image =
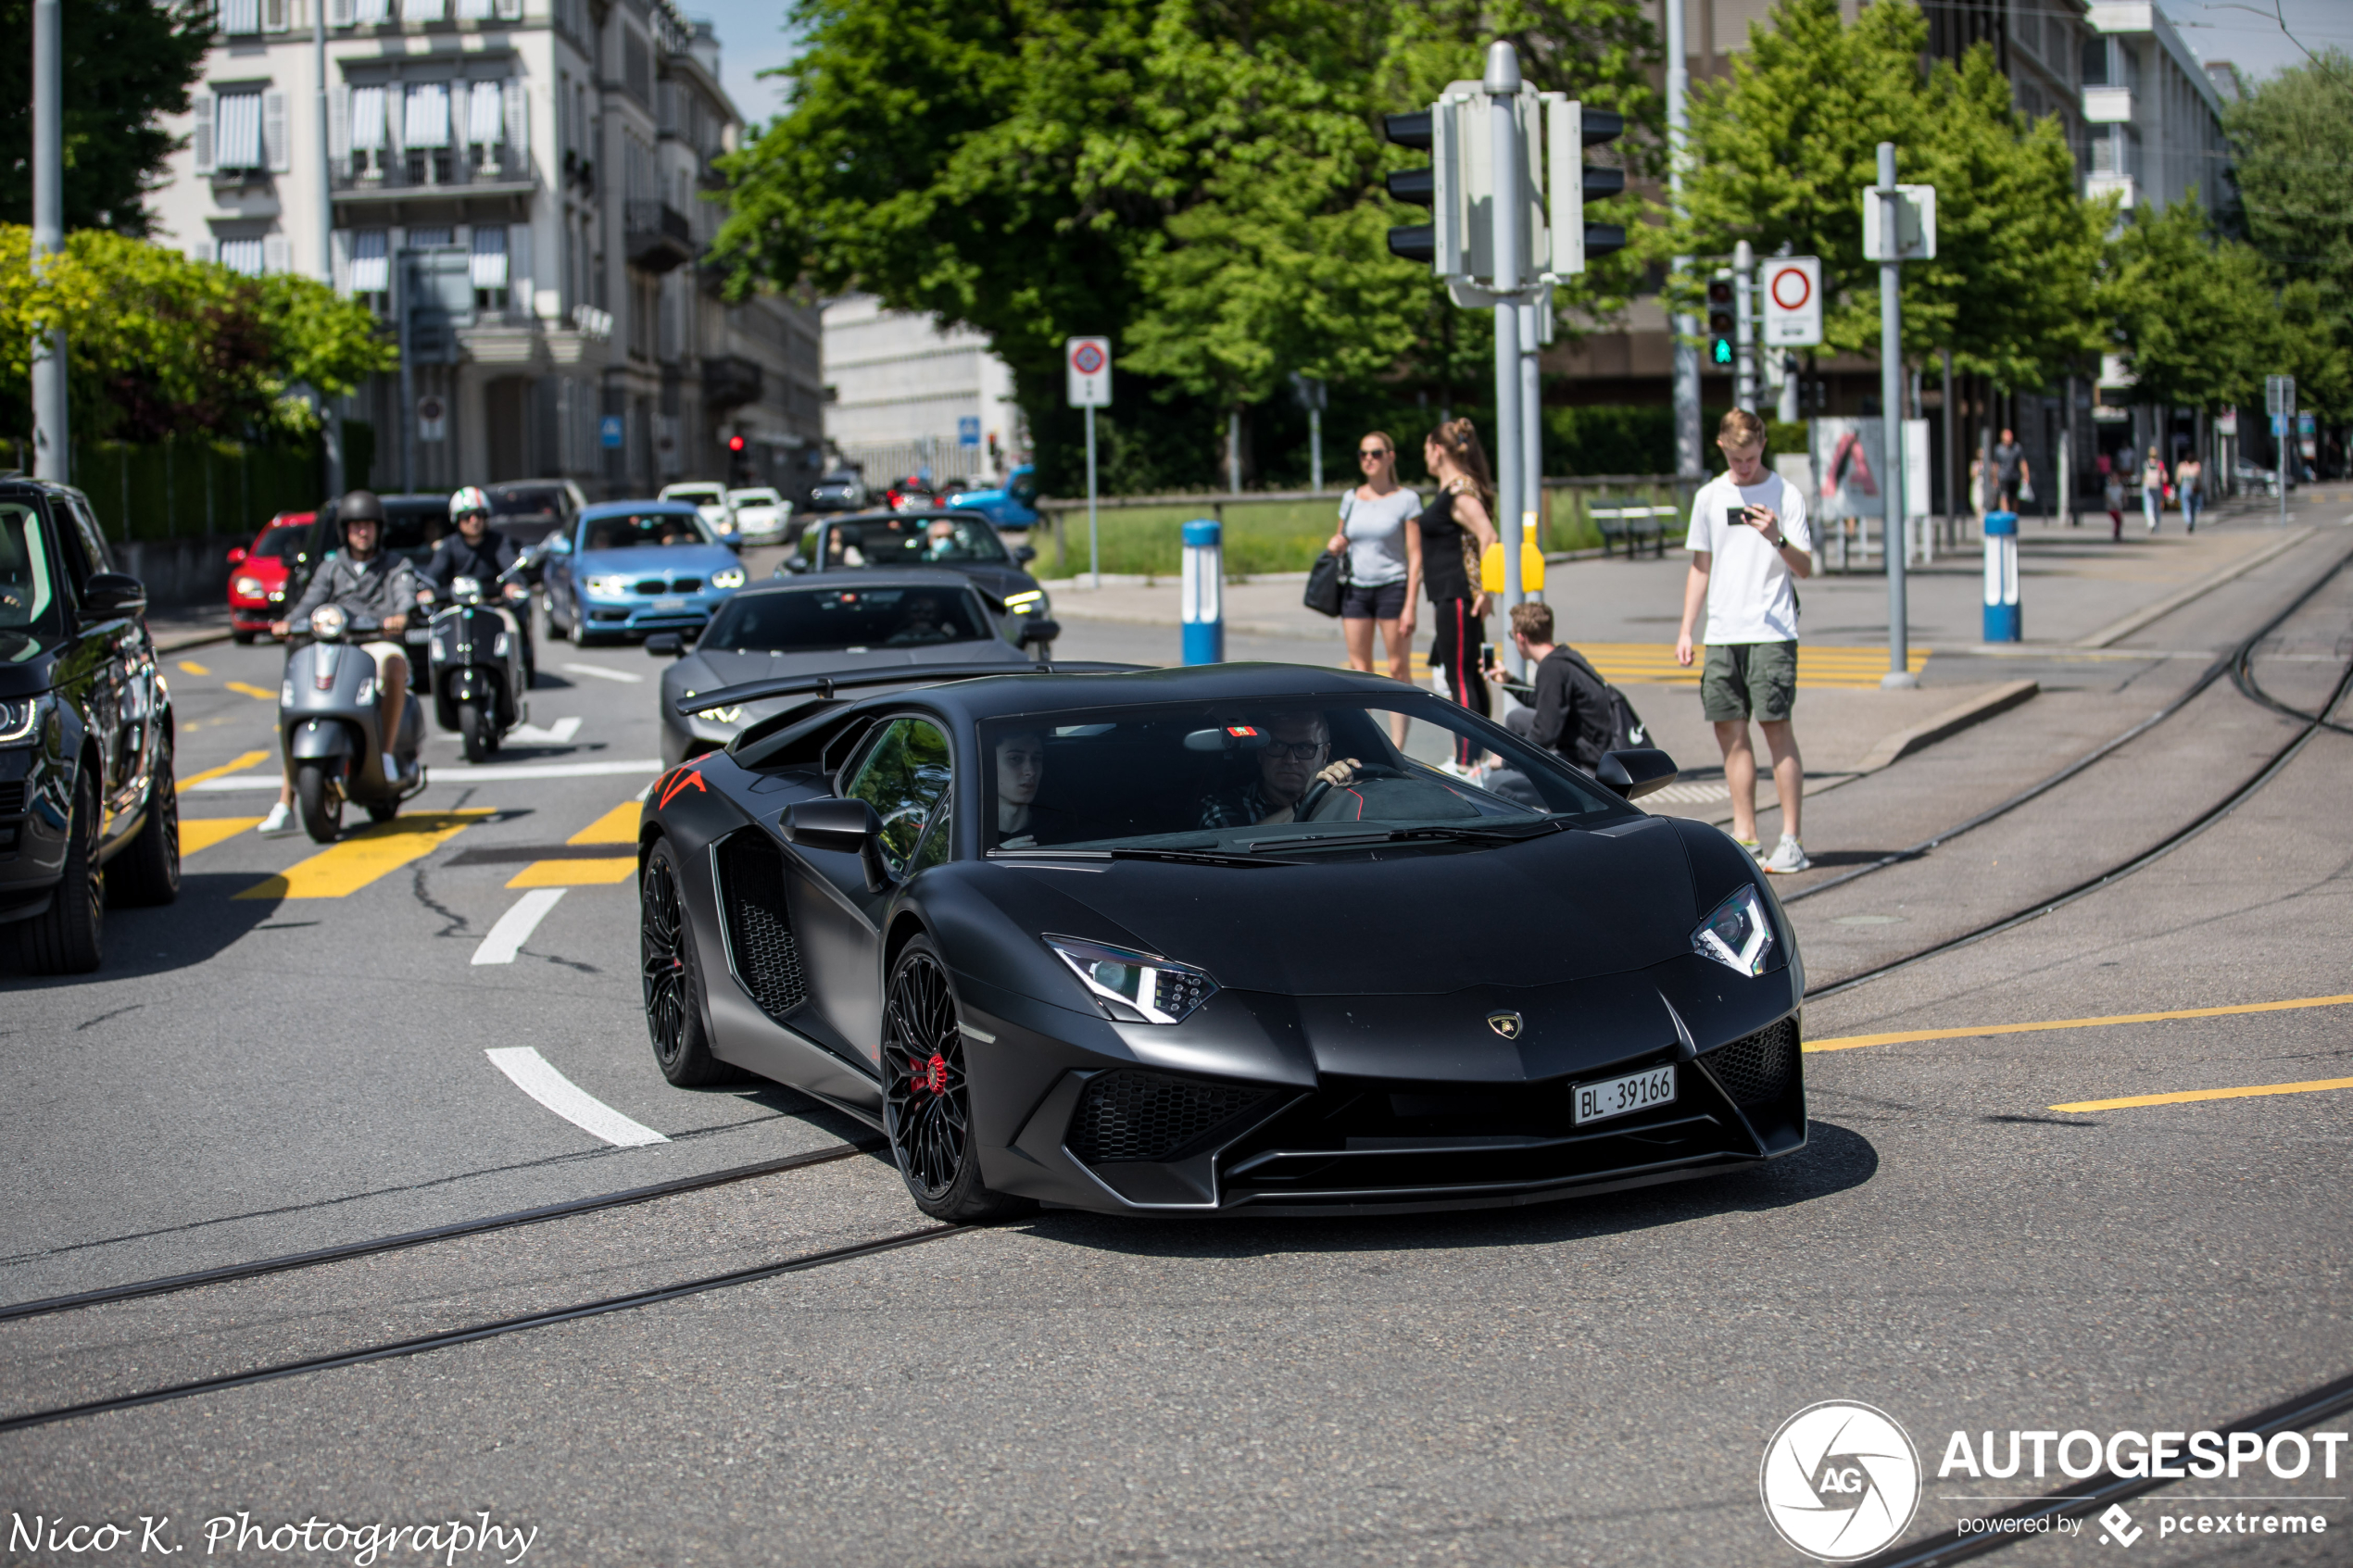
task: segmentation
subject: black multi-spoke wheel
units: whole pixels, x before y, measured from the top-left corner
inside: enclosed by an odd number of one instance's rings
[[[914,938],[893,966],[886,1000],[881,1044],[886,1129],[897,1162],[917,1206],[937,1219],[971,1223],[1001,1217],[1029,1208],[1027,1201],[991,1191],[982,1184],[972,1124],[964,1051],[955,997],[945,967],[927,938]]]
[[[736,1073],[711,1055],[704,1026],[700,981],[692,938],[682,903],[677,860],[668,840],[661,840],[649,853],[641,878],[641,970],[646,1016],[657,1062],[669,1083],[680,1087],[697,1087],[727,1081]]]

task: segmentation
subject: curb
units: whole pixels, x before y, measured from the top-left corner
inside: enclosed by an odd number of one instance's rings
[[[2006,683],[1968,702],[1916,725],[1885,737],[1855,768],[1858,774],[1870,773],[1992,717],[2014,709],[2039,694],[2039,684],[2030,678]]]
[[[2272,559],[2316,534],[2317,529],[2306,525],[2254,552],[2223,570],[2077,641],[2072,646],[2080,648],[2104,648],[2138,631],[2224,583]]]

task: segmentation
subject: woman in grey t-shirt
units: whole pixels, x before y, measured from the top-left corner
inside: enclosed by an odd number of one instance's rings
[[[1416,493],[1397,483],[1395,443],[1386,433],[1376,431],[1360,439],[1357,456],[1365,482],[1343,496],[1340,509],[1341,527],[1327,544],[1330,553],[1347,552],[1348,574],[1340,612],[1351,668],[1373,671],[1373,634],[1378,623],[1391,675],[1401,681],[1411,681],[1411,648],[1421,581],[1420,533],[1413,522],[1422,506]]]

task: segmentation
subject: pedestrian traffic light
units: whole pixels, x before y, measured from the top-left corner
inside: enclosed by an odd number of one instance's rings
[[[1624,119],[1618,112],[1587,107],[1564,95],[1548,94],[1545,162],[1551,222],[1551,276],[1563,277],[1584,272],[1589,258],[1623,249],[1627,242],[1623,225],[1586,223],[1585,203],[1622,194],[1626,182],[1622,168],[1589,166],[1582,161],[1584,149],[1611,143],[1624,133]]]
[[[1390,255],[1428,265],[1441,276],[1460,270],[1461,249],[1453,184],[1454,106],[1442,101],[1425,110],[1384,116],[1384,131],[1388,142],[1433,154],[1429,167],[1394,170],[1386,177],[1385,187],[1393,199],[1432,208],[1432,223],[1390,227],[1386,239]]]
[[[1730,273],[1726,273],[1711,281],[1707,289],[1709,345],[1708,357],[1710,367],[1728,370],[1733,366],[1735,355],[1735,288]]]
[[[731,453],[738,455],[744,453],[747,447],[746,438],[740,434],[733,434],[728,439],[728,448]]]

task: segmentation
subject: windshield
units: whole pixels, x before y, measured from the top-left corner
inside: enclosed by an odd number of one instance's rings
[[[0,631],[28,632],[44,627],[50,619],[57,594],[53,564],[49,561],[37,516],[28,508],[18,504],[0,505]]]
[[[643,513],[605,515],[584,521],[582,527],[582,549],[592,552],[676,545],[706,545],[717,543],[698,514],[678,510]]]
[[[781,497],[775,490],[765,488],[734,490],[728,493],[728,499],[731,504],[740,507],[774,507],[781,504]]]
[[[1010,560],[1000,541],[985,518],[963,515],[952,517],[898,516],[839,523],[825,531],[828,565],[909,566],[981,562],[1004,564]],[[816,540],[804,533],[804,554],[814,554]]]
[[[667,488],[664,498],[687,502],[698,506],[722,504],[724,492],[715,487],[672,486]]]
[[[991,847],[1010,850],[1051,847],[1276,853],[1310,852],[1317,839],[1375,840],[1403,830],[1439,843],[1486,843],[1631,818],[1635,811],[1615,795],[1551,756],[1473,723],[1462,709],[1424,694],[1376,699],[1321,696],[1235,703],[1164,705],[994,720],[981,727],[981,748],[996,764],[982,770]],[[1475,783],[1448,773],[1436,765],[1466,753],[1479,769]]]
[[[560,513],[564,494],[560,487],[548,485],[493,487],[487,493],[492,517],[554,517]]]
[[[259,535],[250,554],[253,558],[291,558],[301,552],[309,535],[308,524],[297,524],[269,529]]]
[[[847,591],[812,589],[739,595],[726,603],[697,646],[703,650],[793,652],[835,650],[859,652],[879,647],[903,647],[990,639],[993,634],[976,599],[969,591],[925,587],[894,587]]]

